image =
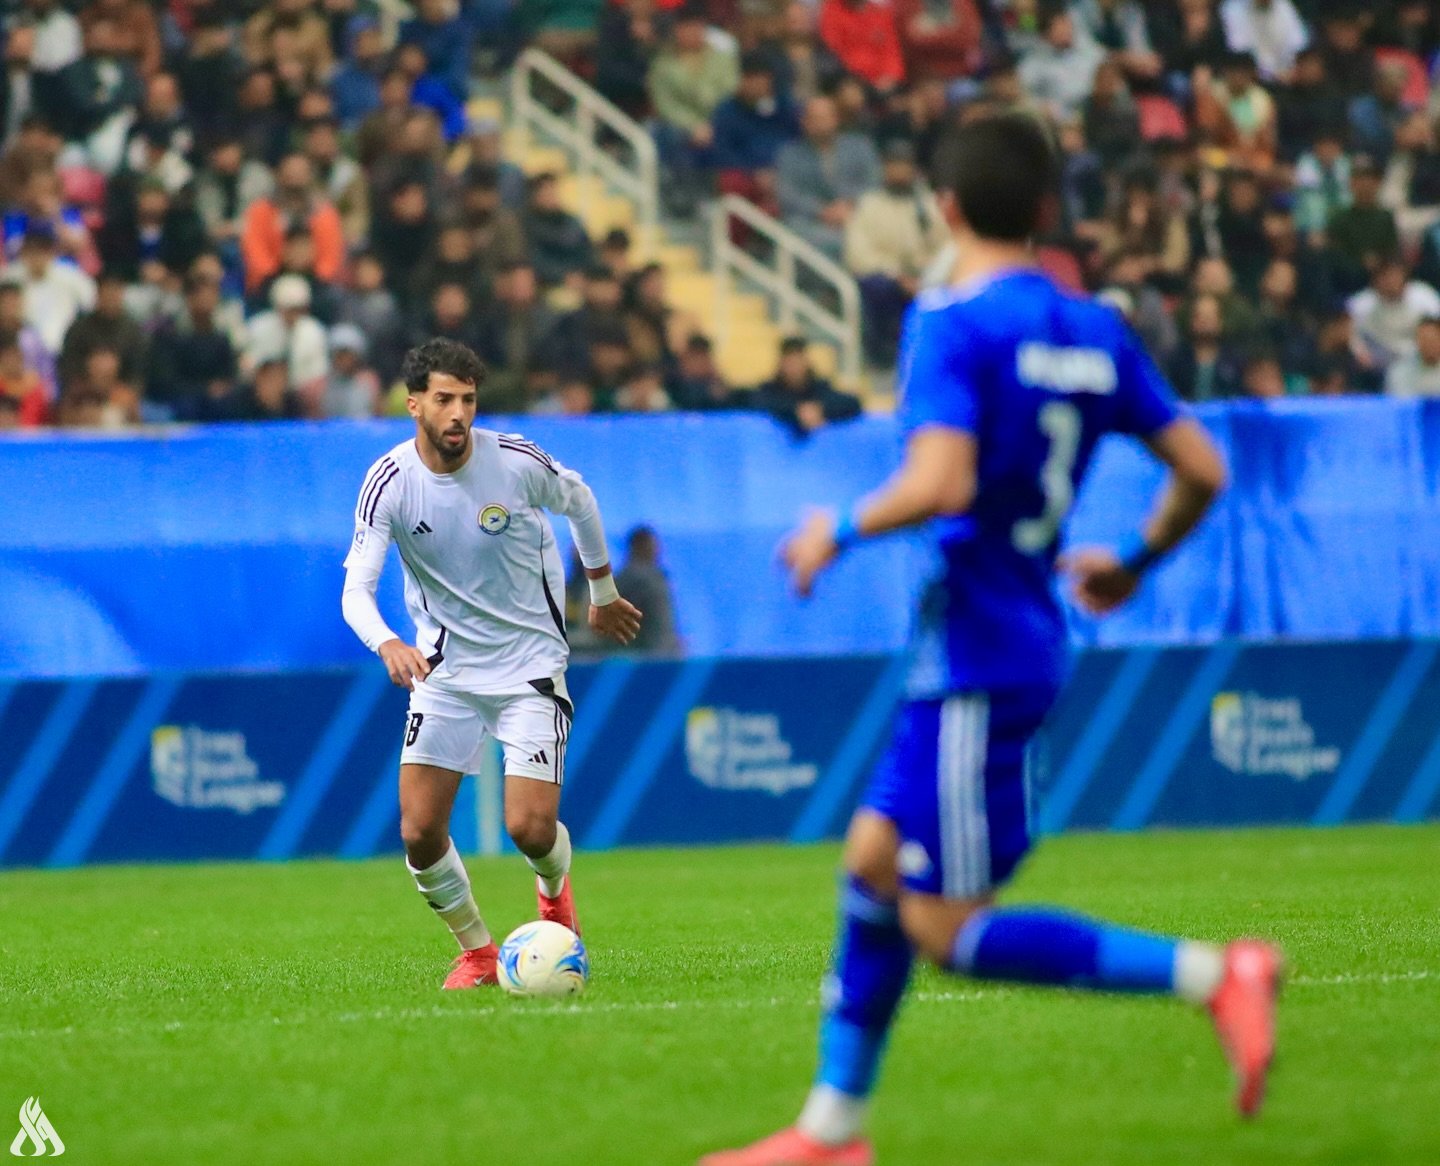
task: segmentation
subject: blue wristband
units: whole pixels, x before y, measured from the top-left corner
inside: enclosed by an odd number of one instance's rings
[[[1125,538],[1115,550],[1121,565],[1127,572],[1138,577],[1142,575],[1161,558],[1161,554],[1150,546],[1141,533],[1137,532]]]
[[[854,518],[853,511],[842,516],[837,522],[833,535],[833,539],[838,552],[842,552],[857,543],[862,537]]]

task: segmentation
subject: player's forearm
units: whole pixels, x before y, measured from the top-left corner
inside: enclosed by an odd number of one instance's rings
[[[368,587],[352,571],[347,573],[346,583],[342,593],[342,613],[347,623],[370,651],[377,651],[380,645],[390,640],[399,638],[380,614],[372,586]]]
[[[1219,493],[1219,485],[1172,476],[1162,493],[1152,514],[1144,525],[1144,542],[1156,556],[1164,555],[1184,540],[1200,522]]]
[[[1154,560],[1173,549],[1196,527],[1226,484],[1227,473],[1224,461],[1217,447],[1202,426],[1192,418],[1181,418],[1148,440],[1152,450],[1169,468],[1170,476],[1143,531],[1143,558]]]
[[[590,569],[609,569],[609,555],[602,518],[593,491],[577,478],[575,484],[571,485],[561,511],[569,522],[573,539],[581,561],[588,574]]]
[[[921,524],[937,516],[963,514],[973,502],[976,485],[974,439],[969,434],[940,427],[928,427],[915,434],[907,446],[906,460],[892,478],[875,493],[858,505],[850,517],[858,537],[871,537]]]

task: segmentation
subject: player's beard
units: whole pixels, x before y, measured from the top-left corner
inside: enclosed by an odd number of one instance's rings
[[[457,444],[447,437],[447,433],[453,435],[456,431],[452,429],[443,429],[432,426],[422,421],[421,424],[427,438],[442,459],[447,462],[460,462],[468,452],[470,443],[470,435],[468,427],[461,431],[462,440]]]

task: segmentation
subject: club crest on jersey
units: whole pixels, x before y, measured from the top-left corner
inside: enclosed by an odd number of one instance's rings
[[[497,504],[486,505],[478,514],[478,524],[482,531],[489,535],[498,536],[507,530],[511,521],[510,512],[504,507]]]

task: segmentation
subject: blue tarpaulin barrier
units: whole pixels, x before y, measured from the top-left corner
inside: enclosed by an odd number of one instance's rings
[[[356,491],[370,462],[412,431],[408,421],[182,428],[153,435],[93,437],[22,435],[0,441],[0,676],[143,676],[155,671],[253,671],[326,668],[358,664],[367,655],[340,619],[338,598]],[[1209,407],[1201,413],[1231,458],[1235,485],[1191,543],[1156,571],[1134,605],[1101,624],[1075,618],[1075,641],[1087,645],[1205,644],[1228,638],[1360,639],[1440,636],[1440,407],[1426,403],[1356,400]],[[689,653],[705,658],[882,655],[900,650],[922,555],[902,538],[863,547],[841,564],[809,605],[789,597],[774,563],[774,547],[804,502],[845,506],[884,477],[896,463],[899,436],[891,418],[869,418],[799,441],[763,416],[676,416],[585,419],[522,418],[505,421],[584,473],[597,492],[614,543],[637,522],[657,527],[675,592],[678,622]],[[1071,522],[1071,541],[1112,541],[1135,527],[1148,506],[1160,473],[1139,447],[1118,441],[1104,446]],[[382,583],[382,611],[404,628],[397,568]]]

